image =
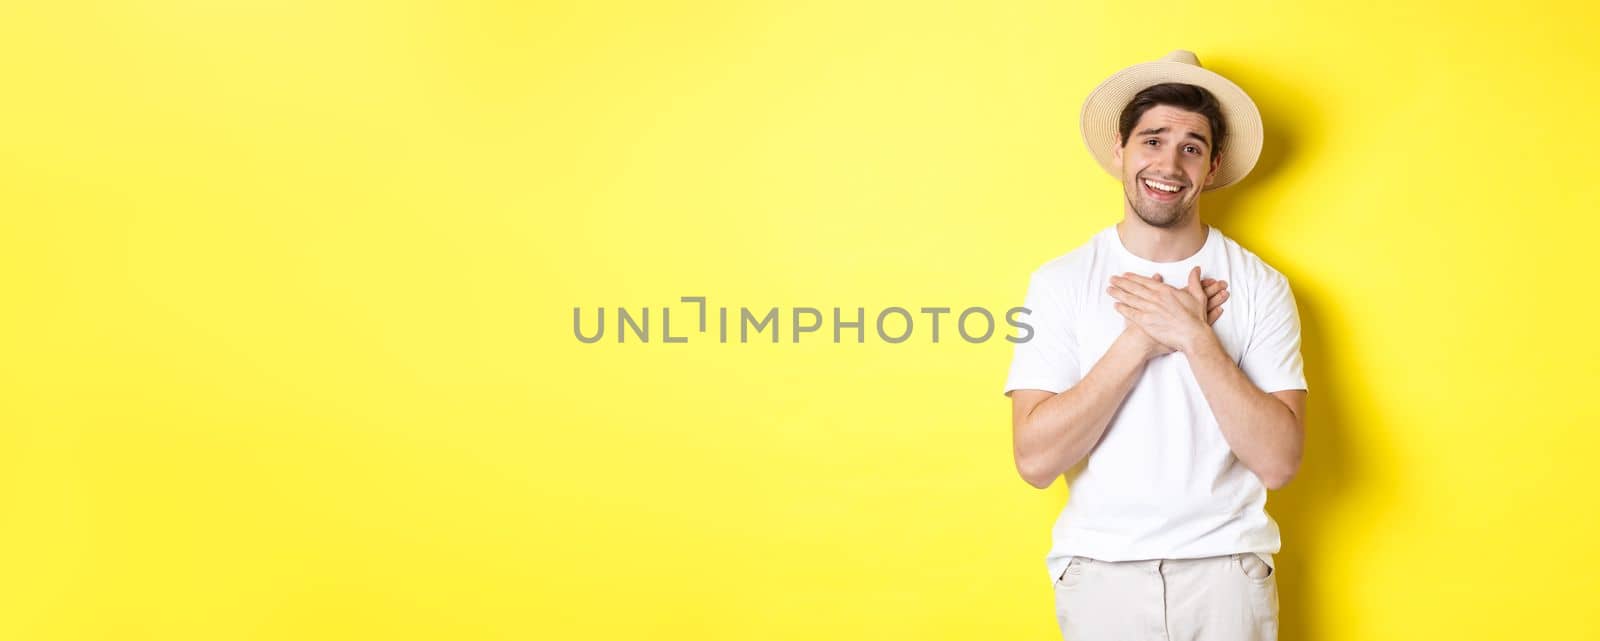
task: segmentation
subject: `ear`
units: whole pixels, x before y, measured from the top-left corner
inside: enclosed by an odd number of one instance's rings
[[[1218,153],[1212,161],[1205,183],[1206,186],[1211,185],[1215,179],[1222,160],[1222,153]]]
[[[1116,137],[1112,162],[1113,166],[1119,174],[1122,170],[1122,151],[1123,143],[1120,131]]]

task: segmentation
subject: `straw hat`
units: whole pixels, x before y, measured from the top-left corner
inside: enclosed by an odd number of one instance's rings
[[[1262,121],[1256,105],[1242,89],[1221,75],[1201,67],[1196,54],[1185,50],[1175,50],[1158,61],[1137,64],[1119,71],[1104,81],[1090,93],[1084,103],[1080,117],[1080,125],[1083,138],[1095,160],[1109,173],[1120,178],[1112,163],[1116,145],[1121,112],[1138,92],[1152,85],[1171,82],[1195,85],[1208,90],[1220,102],[1227,133],[1220,149],[1222,157],[1215,180],[1202,191],[1214,190],[1237,182],[1251,171],[1259,158],[1263,139]]]

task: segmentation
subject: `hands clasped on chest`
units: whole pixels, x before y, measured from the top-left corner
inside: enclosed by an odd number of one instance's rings
[[[1189,351],[1198,341],[1215,336],[1210,326],[1222,315],[1222,304],[1228,297],[1226,281],[1200,277],[1200,267],[1196,266],[1190,271],[1188,281],[1182,288],[1166,284],[1159,273],[1149,277],[1129,272],[1111,277],[1107,292],[1117,301],[1113,307],[1128,321],[1124,333],[1143,347],[1148,358],[1178,351]]]

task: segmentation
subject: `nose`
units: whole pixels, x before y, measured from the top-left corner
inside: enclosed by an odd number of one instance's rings
[[[1156,152],[1151,160],[1149,168],[1154,175],[1163,179],[1172,180],[1181,180],[1182,169],[1180,150],[1169,148]]]
[[[1181,145],[1168,145],[1162,152],[1158,154],[1158,162],[1156,166],[1168,175],[1175,175],[1178,169],[1181,165]]]

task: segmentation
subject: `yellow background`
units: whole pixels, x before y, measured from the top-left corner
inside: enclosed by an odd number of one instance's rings
[[[5,308],[0,335],[0,639],[1059,639],[1043,557],[1066,488],[1030,489],[1012,469],[1008,400],[1001,395],[1011,344],[916,336],[905,344],[767,343],[579,343],[571,333],[572,307],[675,307],[674,334],[692,328],[681,295],[733,307],[1019,306],[1031,270],[1121,217],[1118,186],[1092,163],[1076,131],[1081,99],[1113,70],[1185,47],[1251,92],[1265,115],[1267,151],[1249,180],[1202,199],[1202,215],[1289,276],[1302,309],[1311,406],[1302,473],[1268,504],[1285,531],[1279,565],[1285,640],[1600,638],[1595,455],[1600,352],[1593,271],[1600,154],[1594,130],[1597,13],[1586,3],[1144,4],[1115,2],[385,3],[9,3],[0,9],[0,254]]]

